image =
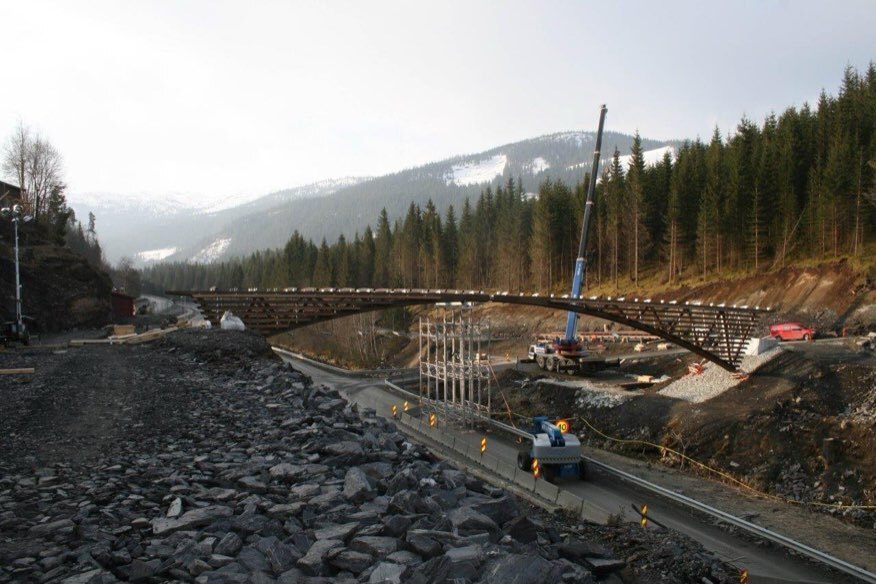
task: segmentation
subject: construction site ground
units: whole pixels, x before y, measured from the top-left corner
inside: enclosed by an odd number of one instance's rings
[[[777,501],[800,501],[792,504],[839,517],[876,532],[876,509],[861,509],[854,506],[873,505],[876,483],[876,359],[871,351],[857,351],[838,342],[834,345],[786,349],[746,380],[705,403],[693,403],[660,395],[655,387],[625,392],[612,385],[614,373],[571,381],[570,376],[535,375],[530,371],[508,369],[499,373],[494,403],[506,404],[517,424],[534,414],[565,417],[588,445],[727,482],[738,481],[752,489],[778,497]],[[679,370],[691,358],[667,357],[664,362],[636,363],[620,368],[632,374]],[[705,465],[699,467],[679,454]]]
[[[656,342],[649,343],[644,353],[634,353],[632,343],[605,343],[590,346],[606,356],[626,355],[621,367],[588,378],[541,372],[534,364],[498,367],[492,408],[506,420],[510,408],[516,423],[533,414],[567,417],[588,446],[650,467],[669,485],[706,500],[728,501],[733,512],[754,517],[754,521],[784,532],[811,531],[806,538],[829,550],[832,542],[865,542],[865,549],[875,549],[876,517],[876,506],[876,357],[855,342],[876,328],[876,289],[872,275],[843,261],[812,267],[794,267],[776,272],[672,290],[643,291],[634,297],[777,307],[764,325],[794,319],[816,327],[822,340],[812,343],[791,343],[747,379],[699,404],[660,395],[659,390],[688,374],[688,366],[701,360],[688,353],[656,351]],[[420,308],[383,318],[381,313],[351,317],[302,329],[273,340],[302,352],[346,367],[399,369],[418,366],[417,319],[430,316],[429,308]],[[476,316],[489,322],[494,339],[489,351],[493,363],[522,358],[537,335],[561,330],[566,314],[535,308],[488,304],[476,307]],[[371,338],[372,355],[382,353],[379,360],[370,359],[360,332],[369,327],[380,332]],[[595,319],[581,319],[579,330],[601,330],[611,325]],[[663,381],[649,385],[629,386],[641,374]],[[700,467],[672,452],[679,452],[709,468]],[[606,438],[587,426],[585,421],[615,441]],[[729,503],[728,490],[739,495]]]

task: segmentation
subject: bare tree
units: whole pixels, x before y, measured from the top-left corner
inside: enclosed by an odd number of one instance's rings
[[[116,267],[111,273],[114,287],[124,290],[125,293],[135,297],[140,295],[141,287],[141,281],[139,272],[134,267],[132,258],[127,257],[123,257],[119,261]]]
[[[46,138],[34,133],[20,121],[8,142],[3,153],[2,168],[4,175],[18,181],[19,185],[24,191],[23,195],[26,203],[31,207],[32,213],[37,220],[47,211],[50,195],[63,184],[63,172],[61,154]]]
[[[4,175],[17,181],[19,187],[25,188],[27,161],[27,155],[32,138],[29,130],[20,120],[13,134],[9,139],[3,154],[2,169]]]
[[[40,215],[45,212],[50,195],[57,185],[62,182],[62,164],[60,154],[54,146],[47,140],[37,135],[34,140],[29,153],[28,176],[28,188],[34,204],[34,213],[35,219],[39,220]]]

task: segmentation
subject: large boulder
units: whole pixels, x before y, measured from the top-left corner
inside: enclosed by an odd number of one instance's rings
[[[372,536],[359,536],[350,541],[349,548],[358,551],[382,558],[398,550],[399,546],[399,541],[392,537]]]
[[[189,511],[177,518],[157,518],[152,521],[153,533],[158,536],[165,535],[181,530],[186,530],[207,525],[219,519],[231,516],[234,512],[230,507],[213,505]]]
[[[470,507],[464,507],[452,510],[448,515],[448,517],[454,526],[462,536],[485,532],[493,533],[499,529],[496,523],[488,517]]]
[[[343,542],[338,540],[328,539],[315,541],[306,554],[296,562],[297,567],[310,576],[321,576],[325,570],[325,562],[330,551],[343,546]]]
[[[373,490],[366,474],[359,467],[353,467],[346,472],[343,492],[345,497],[355,503],[360,503],[373,496]]]
[[[484,569],[481,581],[485,584],[529,584],[533,582],[559,582],[564,570],[562,566],[552,563],[535,553],[527,553],[520,555],[508,555],[493,562]]]

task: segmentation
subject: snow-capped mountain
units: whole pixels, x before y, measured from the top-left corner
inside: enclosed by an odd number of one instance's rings
[[[167,260],[181,259],[180,253],[198,246],[218,229],[241,216],[266,212],[274,207],[305,198],[318,198],[327,196],[342,188],[354,185],[368,179],[360,177],[345,177],[278,191],[265,195],[244,194],[223,198],[204,198],[178,193],[158,195],[139,193],[123,195],[104,193],[71,193],[68,197],[68,204],[75,212],[78,219],[85,223],[90,212],[95,214],[98,235],[108,260],[113,264],[123,257],[130,257],[137,266]],[[222,238],[215,238],[184,258],[208,263],[222,257],[232,241],[222,242]]]
[[[374,178],[343,178],[284,190],[258,197],[239,196],[197,205],[187,205],[183,194],[126,205],[103,204],[99,206],[85,197],[71,196],[71,204],[81,218],[90,210],[96,213],[98,235],[111,262],[128,255],[141,265],[159,261],[183,261],[210,262],[247,254],[261,249],[282,247],[294,231],[314,241],[334,241],[341,233],[350,239],[369,225],[375,226],[381,209],[386,209],[391,221],[403,216],[412,201],[422,206],[431,199],[442,215],[452,203],[459,214],[466,198],[475,199],[485,187],[506,183],[510,179],[522,181],[524,190],[533,194],[544,179],[558,179],[570,184],[581,181],[591,165],[595,133],[574,131],[548,135],[501,146],[479,153],[461,156]],[[603,138],[603,169],[616,146],[622,154],[628,153],[633,141],[632,136],[607,131]],[[642,139],[647,164],[654,163],[676,147],[676,143]],[[626,167],[629,157],[625,155],[622,162]]]

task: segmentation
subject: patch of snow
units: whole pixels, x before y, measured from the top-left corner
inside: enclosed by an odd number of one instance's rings
[[[251,202],[262,197],[246,194],[239,194],[226,197],[218,201],[212,203],[198,211],[199,214],[210,214],[240,206]]]
[[[643,154],[645,166],[655,166],[663,160],[665,153],[669,152],[673,159],[676,155],[676,150],[674,146],[669,145],[662,147],[644,151]],[[619,157],[620,163],[624,171],[628,170],[632,157],[631,153],[630,155],[621,156]],[[611,158],[604,160],[602,164],[607,167],[611,164]]]
[[[154,262],[163,260],[172,255],[177,251],[178,247],[173,247],[169,248],[165,248],[142,251],[136,254],[136,258],[144,262]]]
[[[286,189],[265,195],[254,196],[250,195],[239,195],[228,197],[210,204],[199,211],[203,214],[210,214],[268,199],[273,205],[293,200],[308,198],[324,197],[332,194],[344,187],[355,185],[370,179],[370,177],[344,177],[339,179],[329,179],[306,185]]]
[[[531,173],[536,174],[544,171],[550,168],[550,164],[542,157],[537,157],[530,163],[529,168]]]
[[[232,238],[222,238],[216,240],[206,247],[201,250],[192,257],[192,261],[195,263],[211,263],[216,261],[225,251],[229,246]]]
[[[76,210],[78,219],[85,220],[88,211],[95,212],[99,220],[109,214],[145,214],[162,217],[194,212],[204,205],[194,201],[198,198],[192,194],[176,193],[167,193],[160,195],[148,193],[129,193],[125,194],[92,192],[86,193],[69,193],[68,198],[68,206]]]
[[[503,154],[499,154],[487,159],[471,163],[456,164],[452,166],[452,171],[445,176],[446,183],[449,185],[452,183],[462,186],[485,183],[491,182],[496,176],[502,175],[507,164],[507,156]]]
[[[523,201],[536,200],[539,198],[539,194],[536,192],[527,192],[522,194],[521,198]]]
[[[669,145],[662,147],[644,151],[643,155],[646,167],[656,165],[662,161],[666,151],[674,158],[676,154],[676,150],[674,146]],[[600,161],[600,175],[597,179],[597,183],[600,183],[602,179],[602,172],[606,171],[611,167],[612,161],[611,157],[603,157]],[[620,164],[624,172],[628,171],[632,155],[619,156]],[[589,166],[590,162],[582,162],[580,163],[571,165],[566,168],[572,170],[586,166]]]
[[[595,132],[575,131],[570,131],[541,136],[535,139],[539,141],[559,141],[573,143],[577,146],[580,147],[587,143],[595,141]]]

